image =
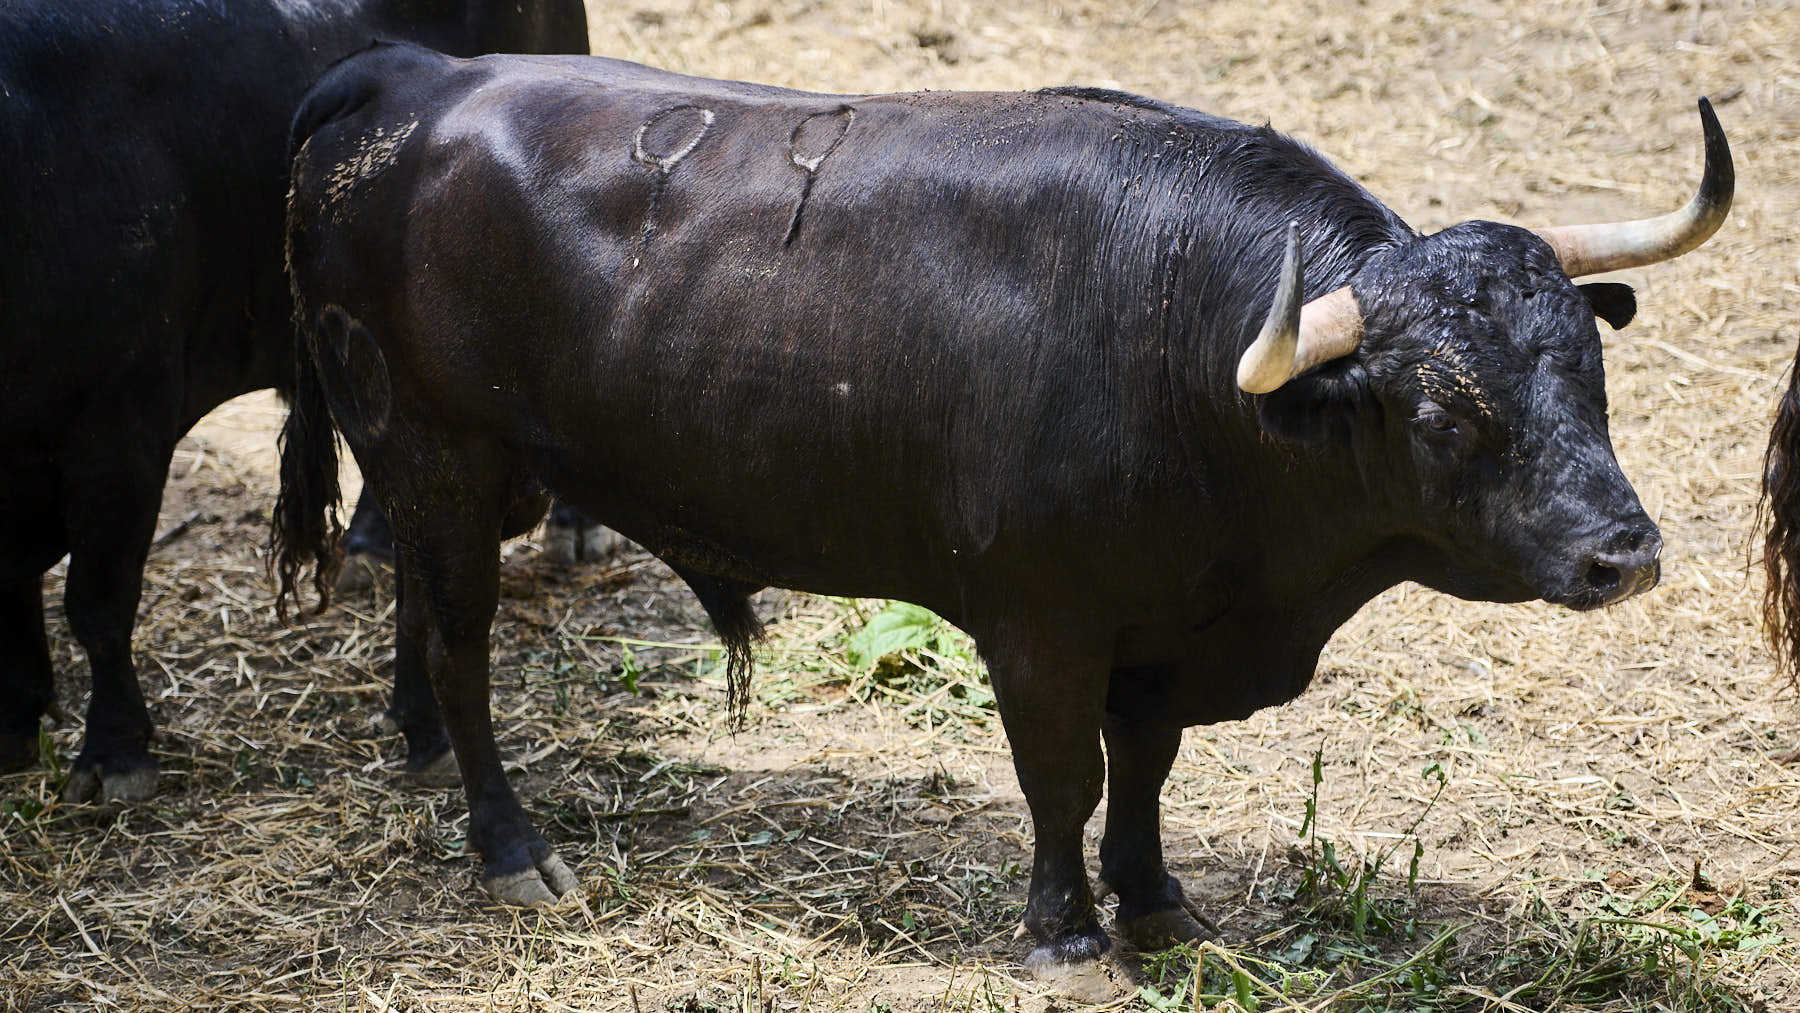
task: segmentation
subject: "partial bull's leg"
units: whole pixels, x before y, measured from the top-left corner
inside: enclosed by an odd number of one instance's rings
[[[426,658],[434,691],[449,733],[470,808],[469,844],[485,859],[483,886],[500,902],[519,905],[548,904],[577,885],[575,877],[532,826],[507,781],[493,733],[490,705],[489,635],[498,597],[498,554],[504,506],[504,487],[490,497],[475,482],[451,481],[451,496],[420,505],[431,520],[399,538],[407,597],[429,603]]]
[[[1122,938],[1141,950],[1157,950],[1179,942],[1199,941],[1211,935],[1188,910],[1179,881],[1165,870],[1160,832],[1159,794],[1180,746],[1182,729],[1142,717],[1127,718],[1109,711],[1103,724],[1108,770],[1108,803],[1105,831],[1100,850],[1102,880],[1119,895],[1116,925]]]
[[[1048,621],[982,646],[989,660],[998,709],[1012,747],[1015,768],[1032,817],[1035,834],[1033,865],[1024,923],[1038,941],[1025,963],[1037,978],[1087,1002],[1110,998],[1114,990],[1097,961],[1109,944],[1099,922],[1083,859],[1082,831],[1100,801],[1106,772],[1100,741],[1107,669],[1102,655],[1070,646]]]
[[[428,600],[408,587],[404,560],[396,561],[396,611],[398,615],[393,693],[385,716],[404,737],[408,747],[404,770],[422,784],[442,786],[456,783],[457,771],[444,721],[432,688],[426,656],[431,627]]]
[[[351,593],[364,590],[372,586],[380,573],[395,562],[396,556],[391,528],[376,499],[365,490],[357,502],[343,540],[345,558],[333,588],[340,593]]]
[[[409,593],[402,560],[396,559],[396,609],[398,616],[393,691],[388,707],[381,717],[388,731],[402,733],[408,746],[404,769],[412,780],[428,786],[450,786],[457,782],[458,772],[443,718],[433,693],[426,660],[426,648],[430,627],[429,604],[422,595]],[[513,492],[503,518],[501,538],[515,537],[531,530],[543,517],[549,497],[533,482],[523,482]],[[392,550],[392,534],[372,492],[358,501],[357,515],[373,518],[362,526],[365,537],[378,526],[382,544]],[[352,534],[358,529],[353,521]]]
[[[0,576],[0,772],[32,765],[38,760],[39,719],[52,706],[54,690],[53,671],[42,618],[41,576],[13,572]]]
[[[543,556],[554,562],[569,565],[579,562],[600,562],[620,552],[626,544],[625,539],[616,532],[587,518],[579,509],[565,502],[557,501],[552,508],[545,529]]]
[[[77,473],[84,481],[69,492],[68,533],[70,555],[65,588],[65,609],[70,628],[89,659],[92,683],[83,748],[74,763],[63,791],[69,801],[148,798],[155,790],[159,767],[147,750],[152,726],[131,659],[131,638],[141,591],[142,573],[154,529],[170,448],[151,450],[109,444]]]

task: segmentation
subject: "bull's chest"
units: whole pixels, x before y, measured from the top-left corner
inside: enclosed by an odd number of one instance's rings
[[[1244,718],[1257,710],[1288,702],[1301,694],[1312,679],[1323,646],[1348,613],[1315,600],[1243,597],[1233,600],[1223,596],[1187,622],[1127,627],[1119,635],[1108,697],[1108,709],[1182,727]]]

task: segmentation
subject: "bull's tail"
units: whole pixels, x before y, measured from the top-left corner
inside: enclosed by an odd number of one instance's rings
[[[277,612],[285,623],[290,598],[298,605],[297,579],[310,561],[320,610],[327,606],[338,565],[342,527],[339,517],[340,498],[337,443],[326,394],[311,353],[310,336],[303,325],[297,342],[295,392],[280,437],[280,488],[271,529],[271,565],[278,577]]]
[[[749,602],[749,597],[761,588],[756,585],[697,572],[671,563],[672,569],[687,583],[706,611],[726,650],[727,697],[730,722],[734,729],[741,728],[745,722],[753,665],[752,644],[762,636],[763,628]]]
[[[298,157],[307,140],[327,123],[360,107],[368,99],[368,88],[357,75],[344,72],[342,60],[310,90],[291,124],[289,151],[294,171],[287,218],[286,257],[293,298],[295,349],[295,377],[289,412],[280,437],[280,487],[271,530],[270,568],[278,582],[276,605],[278,614],[285,623],[290,602],[299,605],[298,578],[310,562],[320,610],[327,606],[339,561],[341,534],[337,439],[326,393],[313,354],[314,324],[303,297],[297,254],[305,256],[296,196],[302,190],[306,158]]]
[[[1777,410],[1765,458],[1759,511],[1767,520],[1763,546],[1763,562],[1767,581],[1763,599],[1764,626],[1779,667],[1796,685],[1800,685],[1800,364],[1798,360]]]

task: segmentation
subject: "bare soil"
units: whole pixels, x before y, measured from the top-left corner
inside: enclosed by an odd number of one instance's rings
[[[1790,2],[1466,2],[1440,9],[1392,0],[1241,4],[640,0],[590,9],[594,50],[693,73],[836,91],[1096,85],[1123,88],[1295,133],[1331,156],[1422,230],[1480,217],[1532,225],[1641,216],[1679,206],[1699,176],[1698,95],[1711,95],[1734,146],[1740,187],[1730,222],[1702,251],[1620,277],[1638,288],[1638,321],[1605,339],[1614,442],[1668,545],[1655,592],[1597,614],[1460,602],[1411,586],[1382,595],[1336,635],[1306,696],[1243,722],[1190,730],[1163,799],[1172,865],[1234,945],[1272,946],[1296,934],[1294,847],[1320,753],[1319,832],[1349,854],[1377,854],[1421,821],[1419,920],[1464,926],[1453,946],[1465,957],[1519,943],[1552,917],[1668,915],[1640,902],[1665,887],[1763,906],[1787,939],[1705,954],[1703,969],[1748,1006],[1800,1010],[1800,769],[1795,695],[1775,674],[1757,625],[1753,510],[1767,424],[1800,333],[1789,307],[1800,297],[1800,6]],[[0,1008],[476,1010],[1008,1009],[1046,1006],[1017,963],[1031,827],[997,723],[928,719],[915,698],[872,702],[851,691],[839,654],[851,607],[767,591],[758,608],[773,623],[748,732],[727,735],[715,645],[698,609],[659,564],[638,554],[597,569],[562,569],[537,558],[530,539],[510,546],[496,635],[495,718],[522,799],[583,880],[582,895],[547,913],[494,908],[475,887],[461,793],[407,785],[397,774],[398,741],[370,735],[392,652],[391,593],[381,586],[291,628],[276,623],[262,563],[280,407],[260,394],[209,416],[178,453],[146,582],[136,649],[166,771],[156,800],[124,809],[61,806],[51,770],[0,777]],[[61,622],[59,570],[46,582],[62,705],[80,714],[87,667]],[[1510,1009],[1500,980],[1460,982],[1468,1008]],[[77,720],[52,734],[63,764],[79,745]],[[1434,762],[1448,779],[1437,804],[1421,769]],[[1625,1008],[1570,996],[1549,1008]],[[1382,882],[1404,897],[1402,857]]]

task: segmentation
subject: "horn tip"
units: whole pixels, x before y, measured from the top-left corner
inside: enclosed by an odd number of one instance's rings
[[[1703,132],[1709,143],[1716,139],[1723,142],[1723,131],[1711,102],[1706,96],[1701,96],[1698,100],[1698,108],[1703,126]]]
[[[1709,204],[1725,208],[1729,207],[1735,183],[1734,165],[1728,141],[1709,99],[1702,95],[1697,102],[1702,123],[1705,165],[1703,184]]]

